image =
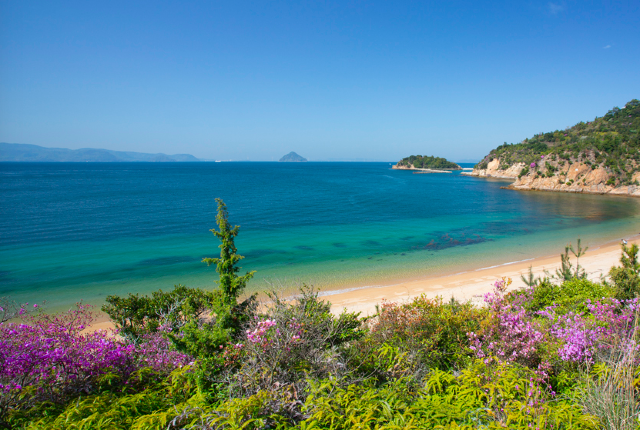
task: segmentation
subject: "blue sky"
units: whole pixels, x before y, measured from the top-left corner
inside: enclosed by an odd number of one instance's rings
[[[146,152],[189,153],[206,159],[273,160],[292,150],[312,160],[362,159],[392,161],[411,154],[432,154],[459,161],[479,159],[502,142],[517,142],[536,133],[561,128],[598,116],[640,95],[640,1],[599,2],[591,1],[500,1],[392,2],[388,1],[194,2],[66,2],[0,1],[0,141],[72,148],[90,147]]]

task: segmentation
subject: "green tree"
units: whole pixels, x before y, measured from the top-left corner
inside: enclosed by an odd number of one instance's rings
[[[210,357],[237,336],[244,323],[246,323],[257,307],[256,294],[252,295],[238,304],[238,299],[243,293],[247,283],[253,276],[255,271],[249,272],[241,276],[237,275],[241,268],[236,264],[245,257],[237,254],[235,239],[239,231],[239,226],[233,226],[229,223],[227,207],[220,198],[216,199],[218,210],[216,218],[218,229],[211,229],[212,233],[220,240],[220,258],[205,258],[201,260],[209,266],[215,264],[219,275],[218,288],[215,292],[215,298],[212,309],[212,318],[209,322],[191,321],[184,326],[181,337],[171,336],[175,344],[180,349],[198,357]]]
[[[229,223],[227,207],[219,197],[216,201],[218,205],[218,213],[216,217],[216,221],[219,230],[213,229],[209,230],[221,241],[220,247],[220,258],[202,258],[208,266],[215,264],[219,277],[218,286],[220,290],[220,302],[217,311],[221,325],[225,328],[238,329],[248,309],[255,300],[254,294],[240,304],[236,301],[244,291],[247,283],[254,275],[255,271],[248,272],[241,276],[237,275],[241,268],[236,264],[245,257],[238,254],[235,244],[235,239],[239,231],[239,226],[233,226]]]
[[[172,291],[166,292],[159,290],[154,292],[149,296],[140,296],[136,294],[131,294],[127,297],[122,297],[110,295],[106,299],[106,304],[102,306],[102,311],[108,315],[120,331],[120,334],[133,340],[143,335],[156,332],[161,325],[172,331],[178,330],[184,325],[193,320],[200,320],[209,314],[215,298],[214,293],[195,288],[191,288],[181,285],[176,285]]]
[[[622,244],[621,266],[611,268],[609,274],[616,290],[616,296],[620,299],[630,299],[636,297],[640,291],[640,264],[638,260],[638,254],[639,248],[637,244],[629,246]]]

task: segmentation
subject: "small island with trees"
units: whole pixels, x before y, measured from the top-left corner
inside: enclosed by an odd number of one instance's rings
[[[462,167],[455,163],[449,161],[444,158],[432,156],[411,155],[402,159],[395,165],[391,168],[402,170],[426,170],[441,171],[462,170]]]

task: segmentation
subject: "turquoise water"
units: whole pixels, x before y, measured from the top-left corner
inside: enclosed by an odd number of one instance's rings
[[[0,163],[0,293],[25,302],[47,301],[51,309],[63,308],[79,300],[99,305],[106,295],[169,289],[175,284],[213,288],[216,272],[199,261],[204,257],[218,255],[218,243],[208,229],[215,227],[216,197],[223,197],[229,208],[231,221],[242,226],[237,242],[244,270],[258,270],[248,289],[258,292],[271,285],[290,289],[304,282],[328,290],[392,284],[405,279],[464,271],[559,253],[567,242],[580,238],[592,246],[640,232],[640,199],[620,197],[510,191],[499,188],[506,182],[466,177],[459,174],[419,174],[390,170],[390,163],[121,163]]]

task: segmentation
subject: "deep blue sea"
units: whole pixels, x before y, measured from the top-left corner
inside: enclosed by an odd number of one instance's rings
[[[423,174],[391,170],[391,163],[233,163],[0,163],[0,294],[31,303],[47,300],[50,310],[65,307],[79,300],[99,305],[106,295],[171,289],[174,284],[212,288],[216,277],[215,269],[200,262],[203,257],[218,256],[218,242],[209,230],[215,226],[216,197],[227,202],[231,222],[241,226],[237,244],[244,270],[258,270],[248,288],[259,292],[270,286],[292,288],[304,282],[328,291],[371,285],[386,285],[413,278],[464,271],[560,253],[565,244],[578,238],[592,246],[640,232],[640,199],[620,197],[502,190],[508,182],[468,177],[455,173]]]

